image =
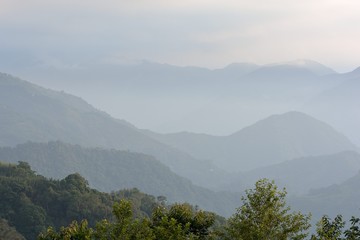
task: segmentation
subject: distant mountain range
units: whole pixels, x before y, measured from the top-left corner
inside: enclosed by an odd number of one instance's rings
[[[294,207],[294,209],[303,211],[304,212],[311,212],[313,216],[313,222],[317,221],[325,214],[333,218],[338,214],[342,214],[345,220],[349,220],[353,216],[360,216],[360,193],[359,189],[360,181],[360,171],[359,173],[345,181],[341,183],[332,185],[327,187],[312,190],[308,195],[302,196],[291,197],[289,200],[289,204]]]
[[[197,67],[182,67],[145,61],[134,64],[105,64],[95,63],[60,69],[52,67],[34,66],[12,70],[15,74],[42,86],[65,91],[83,98],[94,106],[103,110],[118,118],[125,118],[139,127],[162,132],[176,132],[185,130],[193,132],[200,132],[219,135],[229,134],[238,130],[270,115],[295,110],[305,111],[302,106],[323,92],[343,82],[346,77],[319,63],[309,60],[296,60],[296,61],[264,65],[259,65],[248,63],[235,63],[223,68],[213,70]]]
[[[240,172],[236,174],[230,184],[220,187],[221,190],[236,191],[235,190],[240,192],[252,187],[258,179],[265,178],[271,179],[275,181],[279,187],[285,187],[290,195],[302,195],[307,193],[312,190],[335,184],[339,184],[353,176],[354,176],[360,171],[360,155],[358,152],[350,151],[346,151],[328,155],[304,157],[295,159],[245,172]]]
[[[208,187],[228,182],[227,173],[219,169],[220,168],[235,172],[248,170],[277,163],[296,158],[314,155],[330,154],[346,150],[358,149],[344,136],[325,123],[299,112],[292,112],[271,116],[228,136],[219,137],[202,134],[183,133],[177,134],[159,134],[140,130],[131,124],[123,120],[117,120],[107,114],[96,109],[81,99],[65,93],[48,90],[5,74],[0,74],[0,146],[11,146],[28,141],[44,142],[57,140],[85,146],[111,148],[134,151],[152,155],[165,164],[178,174],[191,179],[194,183]]]
[[[315,61],[314,61],[307,59],[297,59],[297,60],[279,63],[269,64],[269,66],[287,66],[285,65],[291,66],[302,69],[305,69],[319,76],[323,76],[331,74],[335,74],[336,72],[332,69],[326,66]]]
[[[319,155],[335,153],[346,150],[355,150],[358,148],[353,144],[343,135],[335,130],[330,126],[307,115],[299,112],[289,112],[284,114],[271,116],[228,136],[213,136],[202,134],[184,133],[164,134],[159,134],[148,131],[143,131],[149,136],[183,151],[188,153],[197,158],[211,160],[218,166],[230,171],[243,171],[278,163],[296,158],[315,155]]]
[[[359,129],[360,115],[360,68],[358,68],[349,73],[332,76],[332,79],[342,79],[341,83],[315,97],[305,104],[303,110],[314,116],[327,122],[334,126],[339,130],[347,135],[352,141],[358,145],[360,145],[360,127]]]
[[[96,109],[80,98],[72,95],[43,88],[6,74],[0,74],[0,143],[3,161],[28,161],[41,173],[50,177],[62,177],[74,170],[80,172],[97,188],[108,191],[123,187],[137,187],[156,195],[168,195],[169,200],[178,201],[188,201],[224,215],[234,212],[234,208],[239,202],[238,193],[234,194],[227,192],[216,193],[205,188],[230,190],[234,192],[240,192],[249,187],[256,178],[267,177],[276,179],[280,186],[286,186],[292,194],[304,194],[312,188],[324,188],[332,184],[337,184],[353,176],[359,168],[359,154],[355,152],[359,149],[346,137],[327,124],[301,112],[295,111],[272,115],[249,125],[232,134],[222,137],[187,132],[171,134],[161,134],[139,129],[127,121],[115,119],[106,113]],[[319,89],[329,89],[315,96],[320,98],[329,91],[330,95],[343,89],[343,94],[348,94],[345,98],[338,96],[341,101],[345,99],[357,99],[357,72],[356,70],[346,82],[343,75],[328,75],[323,79],[319,75]],[[295,205],[312,208],[318,204],[316,199],[323,199],[323,190],[311,190],[311,194],[305,197],[304,204]],[[260,96],[259,105],[249,106],[255,113],[267,99],[279,99],[274,91],[271,96]],[[249,79],[242,83],[237,80],[227,86],[249,86]],[[249,89],[241,89],[245,97],[240,94],[239,98],[254,97],[257,92],[245,94]],[[328,205],[335,206],[338,198],[335,191]],[[262,84],[254,85],[250,89],[266,90]],[[294,85],[299,86],[303,84],[301,79],[296,79]],[[355,202],[357,196],[349,193],[349,199]],[[347,112],[356,118],[355,103],[352,112]],[[24,143],[30,140],[34,142],[58,141],[47,143]],[[258,77],[256,81],[263,82],[267,80]],[[304,85],[312,83],[308,78]],[[265,70],[258,68],[253,73]],[[314,102],[321,102],[316,98],[312,98]],[[289,86],[285,87],[280,90],[285,91]],[[280,78],[276,81],[287,81]],[[218,119],[223,117],[220,113]]]

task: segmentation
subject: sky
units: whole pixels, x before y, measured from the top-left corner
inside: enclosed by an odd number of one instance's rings
[[[351,71],[360,65],[360,0],[254,0],[250,1],[234,0],[183,0],[179,1],[167,0],[104,0],[100,1],[90,0],[0,0],[0,54],[0,64],[15,64],[19,65],[42,64],[66,68],[88,63],[130,63],[145,59],[152,61],[183,66],[191,65],[212,68],[220,68],[234,62],[248,62],[263,64],[301,59],[309,59],[320,62],[340,72]]]

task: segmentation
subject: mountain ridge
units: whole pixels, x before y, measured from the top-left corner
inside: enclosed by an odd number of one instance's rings
[[[173,134],[159,134],[146,132],[151,136],[163,142],[189,153],[197,158],[212,160],[218,166],[225,166],[228,171],[234,170],[243,171],[284,161],[299,157],[334,153],[345,150],[357,150],[357,147],[352,143],[342,134],[334,130],[331,126],[308,115],[300,112],[293,111],[282,114],[272,115],[234,133],[226,136],[214,136],[203,134],[193,134],[189,133]]]
[[[87,148],[58,141],[55,142],[41,143],[29,142],[12,147],[0,147],[0,162],[16,163],[22,161],[28,162],[33,170],[46,177],[57,179],[61,179],[70,174],[79,173],[88,180],[90,186],[100,191],[109,192],[121,189],[126,189],[137,188],[144,192],[157,196],[166,196],[169,202],[188,202],[216,212],[228,217],[236,206],[240,194],[235,194],[223,192],[214,192],[202,187],[197,186],[192,184],[190,180],[184,178],[177,175],[166,166],[153,157],[144,154],[112,149],[108,150],[100,148]]]
[[[360,153],[353,151],[344,151],[339,153],[324,155],[303,157],[289,160],[284,162],[271,165],[244,172],[239,172],[227,186],[221,186],[220,188],[224,190],[233,190],[235,189],[240,192],[246,189],[251,188],[258,179],[265,178],[271,179],[275,181],[279,187],[285,187],[289,194],[303,195],[308,193],[313,189],[317,189],[323,187],[327,187],[334,184],[339,184],[357,174],[360,169]]]
[[[113,118],[109,115],[94,108],[81,99],[64,93],[46,89],[11,76],[6,74],[0,74],[0,146],[11,146],[31,140],[32,141],[43,142],[60,140],[66,142],[92,147],[101,147],[135,151],[155,156],[159,160],[164,163],[181,176],[187,177],[199,185],[206,184],[211,186],[210,180],[216,177],[224,177],[224,173],[217,171],[215,167],[206,162],[200,161],[195,159],[188,154],[159,142],[145,135],[135,128],[122,120],[118,120]]]

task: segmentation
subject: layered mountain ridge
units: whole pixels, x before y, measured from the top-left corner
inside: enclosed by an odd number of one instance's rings
[[[296,158],[314,155],[319,155],[335,153],[346,150],[357,150],[357,148],[350,140],[327,124],[300,112],[290,112],[271,116],[228,136],[213,136],[202,134],[183,133],[165,134],[158,134],[147,131],[144,131],[150,136],[158,140],[188,153],[200,159],[210,159],[218,166],[220,166],[230,171],[242,171],[273,164]]]
[[[85,148],[78,145],[73,145],[57,141],[58,142],[40,143],[28,142],[24,144],[20,144],[15,147],[0,147],[0,161],[4,162],[15,163],[22,161],[29,163],[33,170],[40,174],[50,178],[61,179],[70,174],[79,173],[88,180],[90,186],[98,190],[106,192],[116,191],[122,189],[137,188],[144,192],[157,196],[164,196],[168,199],[169,203],[180,202],[188,202],[194,205],[198,205],[205,209],[216,212],[224,216],[229,216],[235,208],[241,194],[234,194],[221,192],[217,193],[204,188],[193,185],[189,180],[177,175],[166,166],[151,156],[139,153],[135,153],[127,151],[109,150],[98,148]]]
[[[80,144],[84,146],[111,148],[122,150],[128,150],[152,155],[168,166],[177,173],[199,184],[205,184],[215,177],[222,177],[223,173],[207,162],[200,161],[195,159],[188,154],[159,142],[145,135],[134,127],[127,123],[113,118],[109,115],[94,108],[81,99],[71,95],[42,88],[6,74],[0,74],[0,146],[11,146],[28,141],[43,142],[54,141],[58,140],[74,144]]]

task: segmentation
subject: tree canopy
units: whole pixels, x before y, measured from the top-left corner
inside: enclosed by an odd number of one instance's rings
[[[256,182],[254,189],[247,190],[245,195],[242,199],[242,204],[231,217],[227,220],[213,213],[204,211],[187,203],[166,204],[166,197],[162,196],[155,197],[141,192],[137,189],[129,189],[110,193],[102,193],[90,188],[86,180],[79,174],[72,174],[61,180],[48,179],[35,173],[26,162],[21,162],[17,165],[0,163],[0,239],[21,239],[58,240],[62,239],[67,240],[79,239],[84,240],[113,240],[117,239],[132,240],[166,240],[170,239],[175,240],[272,240],[305,239],[308,235],[310,215],[305,215],[299,212],[291,212],[285,201],[286,193],[285,189],[279,190],[273,181],[262,179]],[[349,228],[345,229],[345,222],[340,214],[332,220],[326,215],[318,222],[316,231],[309,239],[314,240],[360,240],[360,219],[355,217],[350,218]]]
[[[265,240],[268,239],[270,240],[303,239],[308,235],[306,231],[310,228],[310,223],[309,225],[310,215],[304,215],[299,212],[290,213],[290,207],[286,206],[285,198],[286,194],[286,190],[278,190],[273,181],[269,181],[266,179],[262,179],[255,183],[255,189],[246,190],[246,197],[242,198],[243,205],[237,209],[237,212],[229,219],[227,229],[228,239],[255,240],[261,239]]]
[[[113,204],[123,199],[129,199],[132,203],[132,211],[135,217],[151,216],[153,208],[159,204],[154,196],[145,194],[136,189],[131,189],[108,193],[103,193],[90,188],[87,182],[80,174],[76,173],[72,174],[61,180],[48,179],[32,171],[29,165],[25,162],[21,162],[17,165],[0,163],[0,218],[6,219],[11,227],[15,227],[27,240],[35,239],[40,232],[51,226],[57,229],[68,224],[74,220],[80,222],[85,218],[90,226],[95,226],[97,222],[103,219],[113,220],[115,218],[112,212]]]

